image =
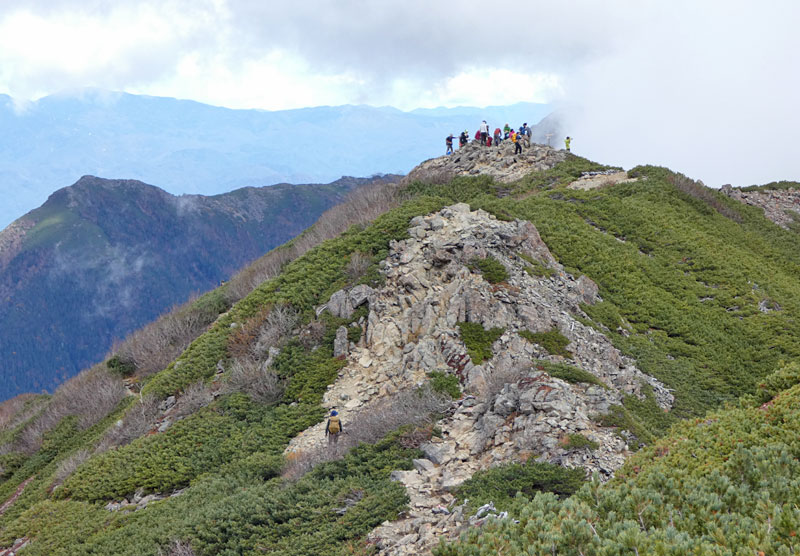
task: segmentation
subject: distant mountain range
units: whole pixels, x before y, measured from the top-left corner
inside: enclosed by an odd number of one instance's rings
[[[109,180],[84,175],[76,184],[56,191],[40,208],[33,210],[0,233],[0,401],[22,392],[48,390],[103,357],[114,339],[120,339],[194,292],[206,291],[258,256],[295,236],[356,187],[396,179],[397,175],[367,179],[343,178],[327,185],[280,185],[258,188],[244,188],[212,197],[197,195],[173,196],[162,189],[134,180]]]
[[[90,90],[50,96],[20,107],[8,96],[0,95],[0,208],[0,229],[43,202],[58,184],[71,183],[86,174],[104,177],[136,179],[157,184],[173,194],[192,193],[211,195],[246,186],[262,186],[280,182],[301,183],[325,183],[346,175],[366,176],[384,172],[405,173],[420,161],[444,153],[444,136],[466,129],[474,132],[483,118],[492,126],[534,124],[552,110],[547,104],[523,103],[505,107],[428,109],[405,112],[389,107],[352,106],[320,107],[284,111],[232,110],[190,101]]]

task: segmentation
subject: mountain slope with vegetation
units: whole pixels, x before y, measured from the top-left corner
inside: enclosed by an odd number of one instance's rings
[[[392,176],[369,179],[344,178],[327,185],[284,185],[242,189],[214,197],[170,195],[159,188],[130,180],[107,180],[86,176],[75,184],[55,192],[47,202],[0,233],[0,356],[3,366],[0,400],[28,391],[50,390],[82,369],[102,359],[116,339],[120,339],[194,293],[213,287],[271,248],[290,239],[314,222],[323,211],[344,199],[350,191],[363,185],[393,180]]]
[[[757,208],[746,206],[666,169],[644,166],[628,171],[631,181],[586,191],[567,188],[585,172],[617,171],[572,155],[508,184],[484,176],[456,177],[444,183],[411,182],[367,190],[327,212],[311,229],[260,259],[231,282],[129,337],[110,359],[64,384],[54,395],[14,399],[0,407],[2,465],[0,543],[22,545],[29,554],[407,554],[426,544],[423,536],[442,521],[458,524],[444,534],[435,554],[793,554],[797,548],[797,425],[800,265],[796,232],[773,225]],[[597,414],[566,422],[563,444],[528,451],[524,442],[467,480],[411,484],[445,468],[454,456],[472,469],[471,451],[446,452],[448,444],[474,441],[474,430],[459,430],[458,421],[471,414],[499,432],[520,418],[543,423],[553,418],[550,391],[581,392],[599,401],[608,377],[584,355],[606,343],[656,382],[642,383]],[[419,291],[445,291],[448,281],[474,285],[464,292],[472,306],[457,310],[437,346],[452,346],[450,363],[422,378],[425,337],[388,349],[396,336],[386,312],[414,306]],[[546,294],[536,283],[571,304],[554,329],[532,329],[512,321],[518,337],[490,326],[495,310],[484,311],[475,327],[476,303]],[[623,451],[639,451],[608,481],[583,481],[582,461],[598,452],[594,437],[569,428],[584,418],[584,426],[618,433]],[[350,415],[343,409],[346,434],[336,449],[301,452],[286,449],[318,431],[331,404],[352,403]],[[374,361],[394,357],[394,349],[423,356],[413,361],[414,385],[395,391],[373,379]],[[455,230],[448,217],[462,202],[486,224],[463,236],[463,244],[437,243],[439,230]],[[186,348],[153,342],[200,313],[214,316],[213,323]],[[421,491],[451,501],[433,517],[404,522]],[[531,222],[543,246],[525,252],[503,225],[525,228]],[[529,359],[499,375],[504,347],[513,344]],[[512,518],[469,516],[488,501]],[[504,378],[490,398],[476,385],[494,375]],[[359,412],[347,381],[366,399],[384,400]],[[671,410],[657,403],[659,382],[672,390]],[[233,289],[241,299],[230,308],[215,302]],[[426,286],[422,268],[443,278]],[[547,323],[547,311],[537,317],[529,310],[531,322]],[[466,536],[455,545],[443,541],[461,532]],[[507,406],[509,422],[495,420]],[[579,350],[578,334],[592,339]],[[365,287],[380,293],[361,299]]]

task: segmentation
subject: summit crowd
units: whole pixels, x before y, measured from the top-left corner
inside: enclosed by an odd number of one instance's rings
[[[515,154],[523,152],[523,146],[530,147],[531,143],[532,130],[526,122],[516,130],[506,123],[502,130],[498,126],[491,135],[490,132],[490,127],[485,120],[483,120],[474,136],[473,142],[487,147],[498,146],[504,141],[511,140],[515,147]],[[454,134],[450,133],[446,138],[446,155],[454,154]],[[469,141],[469,133],[467,129],[459,134],[459,148],[463,148]],[[566,152],[570,152],[570,148],[571,138],[568,136],[564,139]]]

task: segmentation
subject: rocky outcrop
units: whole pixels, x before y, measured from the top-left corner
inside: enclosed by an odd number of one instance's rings
[[[569,189],[584,190],[588,190],[622,183],[626,183],[638,181],[638,178],[629,178],[627,172],[614,169],[602,171],[584,172],[581,178],[570,183],[567,187]]]
[[[603,334],[585,324],[581,304],[599,301],[598,287],[586,276],[573,277],[556,261],[532,224],[522,221],[505,222],[460,203],[432,215],[413,219],[407,240],[391,243],[389,256],[382,264],[387,284],[369,295],[369,312],[361,345],[351,344],[346,365],[323,399],[327,408],[337,407],[352,427],[358,427],[358,412],[389,399],[396,393],[425,383],[430,372],[437,371],[457,375],[465,396],[456,402],[451,413],[437,424],[442,434],[421,447],[426,458],[414,461],[415,470],[395,472],[392,477],[405,485],[412,503],[404,519],[385,523],[370,535],[382,554],[423,554],[443,536],[453,535],[470,522],[454,504],[453,490],[476,472],[500,464],[532,458],[598,473],[602,480],[611,477],[628,455],[626,440],[610,428],[601,426],[595,416],[605,413],[627,394],[642,396],[644,387],[652,389],[659,404],[668,411],[673,397],[659,382],[638,370],[633,361],[622,355]],[[473,361],[458,331],[461,322],[480,323],[485,329],[498,328],[504,330],[492,347],[494,356],[486,361]],[[521,331],[544,332],[556,329],[569,340],[570,359],[555,355],[519,335]],[[599,384],[569,383],[546,373],[547,363],[568,363],[592,374]],[[288,452],[312,450],[324,443],[324,422],[299,434],[291,443]],[[504,266],[509,276],[502,283],[490,284],[472,263],[491,256]],[[583,435],[592,447],[571,448],[570,435]],[[547,276],[537,276],[528,261],[532,259],[550,271]]]
[[[790,225],[800,223],[800,189],[789,189],[754,191],[743,191],[725,184],[719,191],[724,194],[743,203],[761,208],[764,212],[764,216],[782,228],[789,229]]]
[[[412,170],[404,180],[409,183],[417,180],[438,183],[445,183],[454,176],[473,175],[490,175],[498,182],[509,183],[518,180],[531,172],[549,169],[566,159],[566,151],[554,149],[545,145],[533,143],[529,146],[524,146],[521,154],[514,154],[514,146],[510,140],[506,140],[499,146],[488,147],[472,142],[459,149],[452,155],[427,160]]]

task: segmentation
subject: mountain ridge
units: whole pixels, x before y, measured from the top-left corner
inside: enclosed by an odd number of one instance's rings
[[[327,185],[280,185],[236,191],[210,198],[198,195],[178,196],[136,180],[111,180],[84,175],[77,183],[54,192],[41,207],[30,212],[0,234],[0,352],[4,359],[3,398],[27,390],[50,389],[104,355],[111,343],[156,317],[172,305],[223,280],[264,251],[297,235],[324,211],[356,187],[397,179],[391,176],[370,179],[344,178]],[[23,344],[39,355],[23,357]],[[145,295],[148,300],[141,304],[136,298]]]
[[[759,208],[747,206],[669,169],[641,165],[625,172],[570,155],[542,152],[551,163],[507,183],[480,173],[493,167],[476,164],[478,175],[456,175],[455,156],[441,159],[447,180],[414,180],[367,191],[330,210],[312,228],[253,264],[278,269],[232,306],[214,306],[213,322],[170,363],[145,371],[125,350],[66,384],[51,398],[14,402],[12,425],[2,430],[0,500],[20,494],[0,518],[0,543],[25,545],[30,554],[158,555],[250,553],[319,554],[497,554],[550,553],[789,554],[797,547],[797,419],[800,345],[797,234],[768,222]],[[590,480],[583,466],[638,450],[607,482]],[[346,432],[334,445],[321,441],[326,413],[334,406],[340,410]],[[98,399],[90,408],[81,402],[88,390]],[[228,283],[205,295],[224,297]],[[634,368],[654,379],[639,383]]]
[[[279,111],[228,109],[185,100],[96,91],[55,95],[16,107],[10,99],[0,105],[0,123],[6,132],[0,139],[0,187],[8,197],[0,212],[1,227],[44,202],[53,184],[68,183],[85,174],[134,179],[154,183],[175,194],[192,193],[211,195],[242,187],[282,182],[301,183],[326,183],[344,175],[368,176],[377,173],[406,173],[420,160],[444,151],[444,136],[470,126],[478,126],[479,118],[456,113],[438,114],[436,110],[422,114],[364,106],[320,107]],[[529,103],[506,107],[488,107],[480,119],[507,116],[515,127],[526,121],[532,124],[546,114],[547,106]]]

